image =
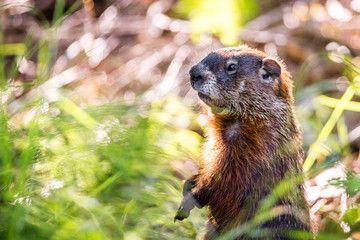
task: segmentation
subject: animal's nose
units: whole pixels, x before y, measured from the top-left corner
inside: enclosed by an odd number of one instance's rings
[[[193,86],[195,82],[203,81],[204,77],[201,71],[197,65],[193,67],[192,67],[189,73],[190,75],[191,83]]]

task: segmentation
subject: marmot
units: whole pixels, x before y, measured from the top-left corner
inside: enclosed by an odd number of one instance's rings
[[[290,75],[282,61],[268,56],[263,52],[244,46],[217,50],[211,53],[199,63],[190,69],[191,87],[196,90],[202,102],[203,111],[209,116],[209,126],[199,167],[199,173],[185,182],[183,192],[184,198],[174,220],[182,220],[190,215],[190,210],[196,206],[200,208],[204,206],[209,206],[209,219],[208,230],[203,239],[214,239],[225,234],[250,221],[255,214],[262,202],[285,177],[302,175],[302,144],[301,135],[293,107],[293,84]],[[261,224],[258,229],[266,231],[263,236],[247,234],[238,234],[235,239],[292,239],[288,231],[310,231],[310,221],[307,203],[304,197],[304,191],[301,184],[294,184],[288,192],[277,200],[275,204],[277,213]]]

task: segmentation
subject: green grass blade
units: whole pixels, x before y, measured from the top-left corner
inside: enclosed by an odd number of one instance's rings
[[[65,111],[74,117],[76,120],[89,129],[94,129],[96,126],[96,121],[89,115],[84,111],[81,109],[73,102],[69,99],[65,98],[63,98],[57,102],[58,106]]]
[[[318,100],[320,104],[321,104],[328,107],[332,108],[336,108],[340,100],[338,99],[333,98],[323,95],[320,96],[315,99]],[[347,105],[344,108],[344,110],[359,112],[360,112],[360,102],[349,101]]]
[[[303,166],[305,172],[309,171],[318,156],[321,154],[322,150],[321,144],[327,139],[337,122],[340,117],[354,95],[356,91],[356,89],[351,85],[350,84],[348,88],[345,92],[336,106],[329,119],[321,131],[315,142],[311,145],[309,152],[309,154],[305,160]]]
[[[7,44],[4,44],[0,45],[0,55],[4,56],[13,55],[24,55],[26,52],[26,45],[23,43],[11,43]]]

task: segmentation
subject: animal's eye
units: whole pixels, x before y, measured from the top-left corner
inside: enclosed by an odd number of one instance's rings
[[[228,65],[226,70],[231,74],[236,72],[238,68],[239,67],[235,64],[230,64]]]

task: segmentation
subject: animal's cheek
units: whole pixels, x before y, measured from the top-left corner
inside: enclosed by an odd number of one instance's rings
[[[227,76],[228,75],[224,72],[223,72],[219,74],[217,74],[217,80],[219,84],[227,85],[228,84],[232,82],[232,79]]]
[[[208,95],[211,99],[216,100],[218,100],[222,98],[221,94],[221,90],[217,87],[219,86],[212,86],[211,90],[210,90]]]
[[[198,87],[199,92],[201,92],[206,95],[210,97],[213,87],[212,85],[206,82],[207,83],[205,83]]]
[[[229,102],[232,102],[238,100],[236,99],[240,99],[240,95],[241,96],[239,92],[233,90],[231,91],[223,91],[221,92],[222,98],[223,99]]]
[[[240,94],[242,94],[244,92],[246,85],[246,81],[244,80],[242,81],[241,81],[237,89],[239,91],[236,91]]]
[[[220,96],[220,92],[219,85],[216,80],[213,76],[209,76],[211,77],[206,78],[205,82],[203,83],[201,87],[200,87],[202,92],[207,95],[211,98],[214,99],[218,99]]]

